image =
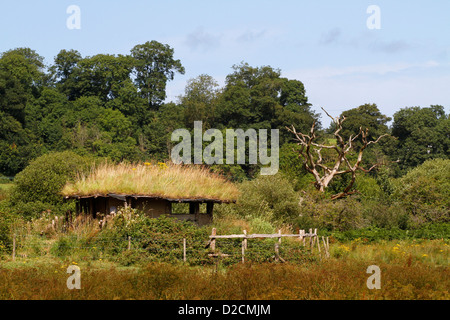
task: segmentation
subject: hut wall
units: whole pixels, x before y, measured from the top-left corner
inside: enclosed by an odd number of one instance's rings
[[[133,208],[135,208],[139,210],[144,212],[150,216],[155,218],[161,216],[159,215],[167,214],[171,214],[171,207],[170,202],[165,200],[151,199],[139,199],[139,198],[134,201],[133,202]]]
[[[139,210],[145,213],[151,217],[156,218],[162,215],[168,215],[175,218],[194,222],[200,226],[206,225],[211,223],[213,218],[213,203],[207,201],[206,212],[200,212],[199,203],[195,202],[189,203],[189,214],[172,214],[171,210],[172,206],[170,201],[159,199],[152,199],[127,197],[127,204],[134,208]],[[125,201],[111,197],[96,197],[98,198],[81,199],[77,205],[77,212],[83,212],[87,214],[91,214],[95,217],[97,212],[103,215],[110,214],[114,209],[117,213],[118,207],[125,207]]]
[[[116,214],[119,207],[124,207],[125,204],[124,201],[122,201],[118,199],[110,197],[108,197],[107,199],[106,197],[107,203],[107,205],[105,209],[104,213],[108,214],[112,212],[112,210],[115,210]]]

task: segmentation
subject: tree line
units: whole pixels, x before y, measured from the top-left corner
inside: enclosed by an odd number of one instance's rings
[[[244,62],[234,65],[222,88],[212,76],[202,74],[188,81],[183,94],[175,102],[166,102],[166,85],[178,74],[184,74],[185,70],[180,60],[174,58],[174,49],[155,40],[134,46],[127,55],[101,54],[83,57],[77,50],[61,50],[48,67],[44,63],[44,58],[31,48],[17,48],[2,53],[0,57],[0,175],[14,176],[25,168],[31,160],[50,152],[70,150],[82,156],[106,158],[112,161],[168,161],[172,147],[171,134],[177,128],[193,129],[194,121],[202,121],[205,130],[212,128],[223,130],[229,128],[280,129],[280,170],[300,178],[305,172],[298,158],[294,136],[285,128],[293,126],[300,132],[308,132],[314,122],[318,141],[325,143],[333,139],[334,123],[328,128],[322,128],[319,115],[313,111],[302,82],[281,77],[281,71],[270,66],[253,67]],[[388,163],[389,176],[398,177],[429,159],[438,158],[448,159],[450,135],[449,116],[441,105],[402,107],[391,118],[381,113],[376,104],[370,103],[346,110],[340,115],[346,117],[340,133],[345,141],[361,127],[368,128],[368,140],[386,134],[390,135],[366,152],[365,163]],[[222,165],[211,167],[226,174],[235,181],[254,177],[259,171],[258,165]],[[325,150],[322,155],[324,162],[332,160]]]

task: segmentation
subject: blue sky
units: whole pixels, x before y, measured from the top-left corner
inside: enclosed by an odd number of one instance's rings
[[[178,75],[167,87],[168,100],[175,100],[184,90],[187,80],[202,74],[210,74],[222,85],[232,66],[244,61],[255,67],[267,65],[280,69],[283,77],[301,80],[305,85],[308,98],[317,112],[322,106],[333,115],[365,103],[376,103],[382,112],[389,116],[403,107],[442,104],[448,113],[450,102],[450,0],[379,1],[349,0],[340,2],[327,0],[307,1],[222,0],[160,1],[129,0],[125,1],[103,0],[79,1],[75,0],[9,1],[0,3],[0,52],[19,47],[30,47],[46,58],[46,63],[51,64],[56,54],[62,49],[77,49],[84,57],[100,53],[127,54],[134,45],[154,40],[170,45],[175,51],[175,58],[180,59],[186,70],[186,75]],[[66,27],[67,9],[71,5],[78,5],[81,11],[81,30],[71,30]],[[368,29],[366,22],[371,15],[366,11],[371,4],[380,7],[380,29]],[[328,125],[329,120],[322,116],[323,125]]]

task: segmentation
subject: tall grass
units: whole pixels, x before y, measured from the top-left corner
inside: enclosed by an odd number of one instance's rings
[[[64,196],[79,195],[105,195],[109,193],[141,195],[178,199],[183,198],[188,198],[192,199],[201,198],[205,198],[226,201],[230,201],[235,200],[238,194],[238,190],[234,184],[215,174],[204,168],[193,166],[184,166],[169,164],[150,165],[150,163],[142,164],[129,164],[123,163],[116,165],[104,163],[93,169],[89,175],[85,176],[80,176],[78,180],[73,183],[68,183],[64,188],[62,192]]]
[[[369,276],[366,272],[367,264],[361,262],[337,260],[332,260],[302,267],[288,264],[237,264],[222,272],[215,272],[213,268],[186,268],[185,266],[162,263],[152,263],[140,269],[94,269],[81,266],[81,290],[70,290],[66,288],[67,272],[67,263],[60,263],[36,265],[32,268],[0,268],[0,299],[63,299],[67,300],[74,299],[96,300],[105,299],[148,299],[189,300],[193,299],[210,300],[243,300],[250,299],[277,300],[288,299],[292,300],[355,299],[450,299],[448,269],[434,267],[421,263],[413,267],[400,265],[379,264],[381,271],[381,290],[371,290],[367,288],[366,281]]]

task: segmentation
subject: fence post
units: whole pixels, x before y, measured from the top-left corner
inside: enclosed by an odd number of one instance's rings
[[[131,236],[128,236],[128,250],[131,250]]]
[[[303,244],[304,248],[306,245],[305,230],[301,230],[302,234]]]
[[[16,235],[14,232],[13,237],[13,247],[12,256],[12,260],[15,261],[16,245]]]
[[[313,240],[312,237],[312,228],[310,228],[309,231],[309,243],[311,251],[312,249],[312,243],[313,245],[312,240]]]
[[[242,245],[242,263],[245,263],[245,251],[247,248],[247,231],[245,230],[243,230],[243,233],[245,237],[243,238]]]
[[[183,238],[183,261],[186,262],[186,238]]]
[[[313,235],[314,234],[312,245],[313,243],[312,248],[312,250],[317,240],[317,230],[315,227],[314,231]],[[319,251],[320,253],[320,250]]]
[[[329,249],[329,239],[327,236],[326,240],[327,254],[328,258],[330,256]]]
[[[279,243],[275,243],[275,261],[278,262],[279,260]]]
[[[216,239],[213,237],[216,236],[216,228],[213,228],[212,231],[211,237],[212,235],[210,246],[213,253],[215,252],[216,243]]]
[[[316,235],[316,240],[318,248],[318,251],[320,255],[320,237],[319,239],[318,235]]]
[[[329,257],[329,254],[327,246],[325,240],[324,236],[322,236],[322,239],[324,247],[325,253],[325,257]]]
[[[278,232],[279,237],[278,238],[278,243],[282,244],[281,243],[281,229],[279,229]]]

